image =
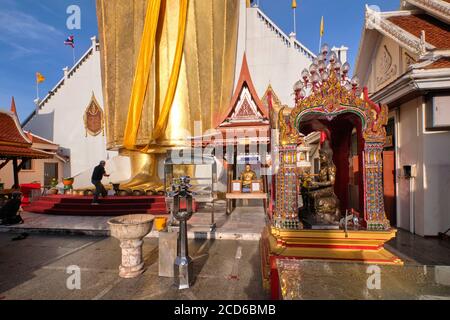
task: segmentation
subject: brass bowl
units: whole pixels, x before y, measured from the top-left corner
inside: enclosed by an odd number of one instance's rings
[[[145,195],[145,192],[142,190],[133,190],[132,195],[135,196],[141,196]]]
[[[120,190],[118,193],[119,196],[128,196],[130,195],[129,191],[125,190]]]

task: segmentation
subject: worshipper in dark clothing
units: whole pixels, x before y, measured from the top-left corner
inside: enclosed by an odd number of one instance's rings
[[[21,205],[22,193],[18,192],[13,192],[12,194],[12,198],[6,202],[4,206],[0,209],[0,214],[1,224],[4,225],[9,225],[14,224],[23,223],[23,219],[21,217],[19,213],[20,208],[21,210]]]
[[[103,176],[109,177],[110,175],[106,174],[105,167],[106,163],[105,161],[101,161],[99,165],[95,167],[92,176],[91,181],[94,185],[96,189],[95,188],[94,196],[92,204],[94,205],[98,205],[98,198],[100,194],[104,197],[108,196],[107,195],[107,192],[101,182]]]

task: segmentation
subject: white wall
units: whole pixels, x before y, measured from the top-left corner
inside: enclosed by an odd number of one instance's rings
[[[100,64],[100,53],[95,49],[91,55],[84,61],[79,66],[70,76],[65,78],[64,83],[58,90],[42,107],[39,112],[23,128],[52,141],[61,147],[69,150],[70,159],[70,163],[66,166],[64,176],[73,176],[78,174],[97,165],[99,161],[107,159],[106,142],[106,132],[95,137],[88,135],[86,138],[83,116],[86,108],[91,100],[93,92],[102,109],[104,107],[103,102],[102,86]],[[117,153],[112,151],[109,156],[111,158]]]
[[[240,22],[240,31],[246,28],[246,42],[242,37],[238,43],[237,66],[238,71],[242,62],[242,49],[246,52],[250,73],[258,95],[261,99],[270,83],[275,92],[283,104],[293,107],[294,103],[292,93],[295,82],[299,80],[301,72],[304,68],[308,68],[312,62],[312,58],[300,49],[298,45],[284,35],[281,35],[280,31],[270,27],[275,24],[265,22],[258,8],[247,8],[246,21],[242,21],[244,15],[241,15]],[[236,76],[238,79],[239,71]]]
[[[424,184],[423,188],[424,192],[424,208],[425,212],[424,219],[424,235],[436,235],[440,232],[445,232],[450,226],[450,136],[450,132],[427,132],[423,126],[423,153],[424,163],[423,174]],[[425,105],[422,105],[422,118],[424,118],[425,110]]]
[[[421,120],[420,111],[422,100],[421,98],[417,98],[406,103],[400,106],[399,118],[398,143],[399,170],[398,174],[402,174],[403,166],[408,165],[417,165],[417,177],[413,180],[415,191],[415,198],[413,207],[415,211],[414,218],[414,232],[420,235],[424,235],[424,219],[423,196],[423,165],[422,152],[423,138],[421,132]],[[410,190],[410,180],[403,177],[399,177],[398,182],[399,211],[398,227],[413,232],[410,225],[411,221],[410,199],[411,195]]]
[[[440,232],[446,231],[450,226],[450,199],[449,195],[450,185],[450,132],[427,132],[424,125],[425,113],[425,102],[421,96],[400,106],[399,131],[399,149],[398,153],[400,169],[405,165],[417,164],[417,177],[413,180],[415,191],[414,206],[415,214],[414,232],[422,236],[435,236]],[[412,231],[410,227],[410,181],[402,177],[398,181],[399,212],[398,227]]]

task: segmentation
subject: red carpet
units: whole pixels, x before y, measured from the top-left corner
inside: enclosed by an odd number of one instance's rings
[[[153,214],[168,214],[164,196],[129,196],[131,197],[110,196],[104,199],[102,198],[99,199],[99,205],[91,205],[92,200],[92,196],[79,196],[57,195],[51,195],[49,196],[44,196],[35,201],[30,205],[23,208],[25,211],[35,213],[59,215],[99,216],[116,216],[120,215],[144,213]]]

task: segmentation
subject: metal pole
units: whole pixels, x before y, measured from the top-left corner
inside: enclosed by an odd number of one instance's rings
[[[294,28],[294,32],[295,36],[297,34],[296,29],[296,8],[293,9],[293,14]]]
[[[321,50],[322,42],[322,36],[320,36],[319,44],[319,48],[318,52],[322,51]]]
[[[174,265],[174,283],[180,290],[189,288],[193,283],[193,262],[188,253],[187,222],[192,215],[192,193],[188,190],[190,186],[189,183],[189,177],[180,177],[180,183],[174,183],[173,186],[174,191],[173,194],[174,199],[173,204],[173,217],[179,221],[179,231],[177,243],[177,256]],[[180,211],[180,199],[186,199],[186,211]]]

